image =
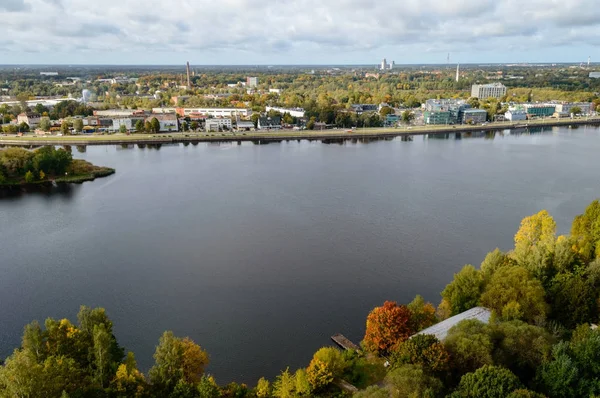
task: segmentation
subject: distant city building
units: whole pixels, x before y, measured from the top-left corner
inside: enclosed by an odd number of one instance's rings
[[[236,127],[238,131],[250,131],[255,129],[254,123],[251,121],[242,120],[238,118],[236,122]]]
[[[533,117],[550,117],[555,113],[556,109],[556,105],[542,104],[525,104],[524,106],[527,113],[528,118]]]
[[[279,94],[281,93],[281,89],[274,88],[270,88],[269,91],[269,93]]]
[[[291,108],[273,107],[267,106],[266,108],[266,112],[268,112],[272,110],[278,112],[280,112],[282,115],[286,113],[290,114],[290,116],[298,118],[303,118],[305,115],[305,110],[302,108]]]
[[[352,104],[350,109],[351,111],[356,113],[357,114],[361,114],[365,112],[377,112],[379,109],[378,105],[374,104]]]
[[[464,109],[461,114],[461,123],[465,124],[469,123],[473,123],[477,124],[486,122],[488,114],[486,110],[482,109]]]
[[[506,120],[511,121],[523,121],[527,119],[527,113],[525,110],[513,109],[512,110],[508,110],[504,115]]]
[[[22,113],[17,116],[17,122],[18,124],[25,123],[32,129],[34,129],[39,126],[41,118],[41,115],[31,112],[25,112],[27,113]]]
[[[493,83],[489,84],[482,84],[484,85],[477,84],[473,85],[472,88],[471,97],[480,99],[493,98],[500,98],[506,95],[507,89],[503,84],[499,83]]]
[[[426,124],[452,124],[463,123],[463,115],[464,111],[472,108],[465,100],[447,99],[430,99],[426,101],[425,106],[424,120]]]
[[[581,109],[581,113],[585,115],[591,114],[593,105],[594,104],[587,102],[583,103],[559,103],[555,104],[555,112],[561,113],[570,114],[572,108],[577,107]],[[553,104],[548,104],[551,105]]]
[[[105,117],[123,117],[144,114],[144,111],[137,110],[117,109],[111,109],[107,110],[94,110],[93,113],[94,116]]]
[[[43,76],[58,76],[58,72],[40,72],[40,75]]]
[[[261,130],[266,130],[281,129],[281,118],[279,117],[262,117],[258,119],[258,129]]]
[[[246,86],[249,87],[253,88],[258,86],[258,77],[247,77]]]
[[[154,117],[159,121],[160,125],[160,132],[174,132],[179,130],[179,123],[177,115],[172,113],[164,114],[149,115],[146,119],[146,121],[151,121]]]
[[[215,117],[234,117],[238,116],[245,117],[250,117],[253,113],[251,109],[241,108],[175,108],[175,110],[181,117],[185,117],[191,114],[204,115]],[[154,110],[157,110],[161,108],[157,108],[153,109],[153,113],[160,113]]]
[[[395,66],[395,61],[392,61],[390,65],[389,63],[388,65],[386,57],[381,62],[380,66],[379,67],[380,70],[392,70]]]
[[[600,72],[590,72],[589,75],[590,78],[600,78]]]
[[[205,128],[207,132],[213,131],[232,130],[232,120],[229,118],[210,118],[205,121]]]

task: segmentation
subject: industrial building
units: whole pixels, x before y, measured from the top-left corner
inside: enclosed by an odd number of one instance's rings
[[[506,120],[509,121],[523,121],[527,119],[527,113],[525,110],[519,109],[509,109],[504,115]]]
[[[463,123],[463,112],[471,108],[471,106],[463,100],[447,99],[431,99],[426,101],[425,106],[424,120],[426,124],[452,124]]]
[[[500,98],[506,95],[507,89],[503,84],[499,83],[493,83],[491,84],[476,84],[472,86],[471,97],[480,99],[493,98]]]

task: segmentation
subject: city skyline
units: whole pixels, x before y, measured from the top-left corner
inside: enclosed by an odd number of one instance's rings
[[[453,0],[443,4],[430,0],[400,4],[365,1],[358,4],[352,0],[340,0],[328,5],[314,0],[283,1],[274,4],[263,0],[229,0],[218,2],[177,0],[168,3],[150,0],[87,2],[80,0],[3,0],[0,4],[0,33],[5,38],[0,53],[0,64],[178,65],[188,61],[193,65],[376,65],[385,57],[397,64],[444,64],[451,52],[451,63],[586,63],[588,58],[600,59],[600,11],[593,0],[550,3],[540,0],[523,3],[515,0],[497,1]]]

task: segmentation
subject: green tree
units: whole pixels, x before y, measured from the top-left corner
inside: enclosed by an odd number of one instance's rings
[[[121,125],[120,125],[119,129],[119,133],[123,134],[127,134],[128,131],[126,126],[123,124]]]
[[[394,114],[394,109],[388,106],[383,106],[379,112],[380,116],[384,118],[388,115],[393,114]]]
[[[197,131],[199,127],[199,123],[196,121],[192,121],[190,126],[191,126],[192,131],[196,132]]]
[[[388,390],[384,388],[377,386],[371,386],[366,389],[362,391],[360,391],[356,393],[351,397],[355,398],[389,398],[390,395]]]
[[[314,130],[315,125],[316,123],[316,119],[315,117],[311,117],[306,125],[306,128],[309,130]]]
[[[397,350],[392,353],[392,364],[397,367],[405,364],[420,365],[427,373],[439,373],[448,369],[450,360],[448,352],[443,344],[433,335],[427,335],[419,334],[414,336],[410,339],[402,343]]]
[[[138,133],[142,133],[144,130],[144,122],[142,120],[138,120],[135,125],[135,131]]]
[[[35,180],[34,174],[30,171],[27,171],[25,174],[24,178],[26,183],[33,183]]]
[[[543,287],[539,281],[531,276],[529,272],[523,267],[505,267],[498,270],[492,277],[481,298],[481,303],[486,307],[492,309],[496,316],[506,320],[521,319],[531,322],[545,320],[547,311],[547,305],[545,301],[545,292]]]
[[[40,120],[39,129],[46,132],[50,131],[51,126],[51,122],[49,118],[47,117],[42,117]]]
[[[444,344],[450,356],[452,370],[455,376],[460,376],[468,372],[471,372],[485,365],[493,365],[493,354],[494,346],[491,335],[491,330],[489,326],[477,320],[466,320],[459,323],[450,329],[446,338]]]
[[[146,122],[144,124],[144,131],[148,133],[151,133],[152,131],[152,126],[150,122],[151,121],[146,120]]]
[[[149,371],[150,381],[154,384],[162,391],[172,391],[179,380],[183,379],[186,383],[193,383],[198,381],[201,377],[204,371],[204,367],[208,364],[208,355],[198,346],[188,338],[182,339],[175,337],[172,331],[168,331],[162,334],[154,355],[155,360],[155,364]]]
[[[512,266],[516,265],[516,262],[497,248],[492,252],[488,253],[485,258],[480,267],[482,273],[487,282],[499,268],[505,267]]]
[[[336,348],[332,347],[323,347],[314,354],[313,358],[321,361],[326,366],[328,371],[332,374],[334,378],[342,376],[348,365],[341,351]]]
[[[81,118],[78,118],[73,121],[73,127],[75,131],[79,132],[83,131],[83,126],[84,128],[83,121]]]
[[[541,327],[531,325],[518,321],[505,322],[492,326],[495,345],[493,356],[495,364],[504,366],[527,380],[533,379],[535,375],[536,369],[551,358],[552,347],[555,339],[548,331]]]
[[[577,106],[575,106],[571,108],[570,113],[574,115],[581,115],[582,113],[582,109],[579,107]]]
[[[199,398],[217,398],[222,397],[221,392],[214,379],[214,378],[204,375],[200,381],[197,385],[197,389],[199,394]]]
[[[418,295],[407,306],[411,313],[410,318],[411,329],[414,333],[429,327],[436,323],[435,308],[431,303],[426,303],[422,296]]]
[[[457,390],[461,398],[504,398],[516,390],[522,388],[522,385],[518,378],[510,370],[500,367],[486,365],[472,373],[468,373],[462,377]]]
[[[100,385],[104,386],[109,382],[111,355],[111,343],[112,343],[110,334],[108,333],[104,324],[94,325],[93,334],[94,371],[96,380]]]
[[[402,116],[401,117],[403,122],[407,124],[410,124],[411,121],[414,120],[414,113],[409,110],[405,110],[402,114]]]
[[[61,133],[64,135],[69,135],[70,133],[70,126],[68,121],[64,120],[61,124]]]
[[[480,298],[483,287],[483,278],[480,272],[475,269],[472,265],[465,265],[459,273],[455,274],[453,280],[441,293],[443,300],[449,303],[452,315],[456,315],[477,306]]]
[[[187,121],[184,121],[181,126],[182,127],[182,131],[185,132],[189,131],[189,123],[188,125]]]
[[[438,379],[428,375],[420,366],[414,365],[405,365],[389,372],[385,379],[390,394],[389,396],[393,398],[426,397],[434,397],[439,395],[443,388],[442,382]]]
[[[158,119],[155,117],[153,117],[150,122],[151,128],[151,132],[155,133],[159,133],[161,129],[160,123]]]
[[[551,311],[550,310],[551,318],[569,329],[574,329],[577,325],[598,319],[598,295],[597,290],[590,280],[583,275],[568,273],[564,273],[556,276],[552,281],[548,294]]]
[[[30,126],[25,122],[23,122],[18,125],[18,131],[21,132],[29,132],[30,130]]]

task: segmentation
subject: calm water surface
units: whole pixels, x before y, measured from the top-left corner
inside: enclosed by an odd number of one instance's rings
[[[465,263],[479,264],[487,252],[496,248],[509,249],[521,218],[545,208],[555,216],[561,234],[569,231],[571,219],[600,194],[600,129],[556,129],[539,134],[455,139],[416,137],[408,142],[401,140],[335,144],[312,142],[177,145],[159,148],[88,147],[83,154],[73,147],[74,156],[117,169],[116,175],[51,194],[36,194],[0,199],[0,358],[10,354],[19,343],[23,326],[34,319],[68,317],[74,320],[80,304],[106,307],[120,343],[136,353],[141,369],[150,368],[155,345],[164,329],[192,338],[211,353],[210,371],[221,384],[234,380],[254,384],[260,376],[272,377],[287,366],[294,368],[307,365],[314,351],[328,343],[331,335],[340,331],[357,342],[362,338],[367,311],[387,299],[407,303],[418,293],[437,304],[441,289]]]

